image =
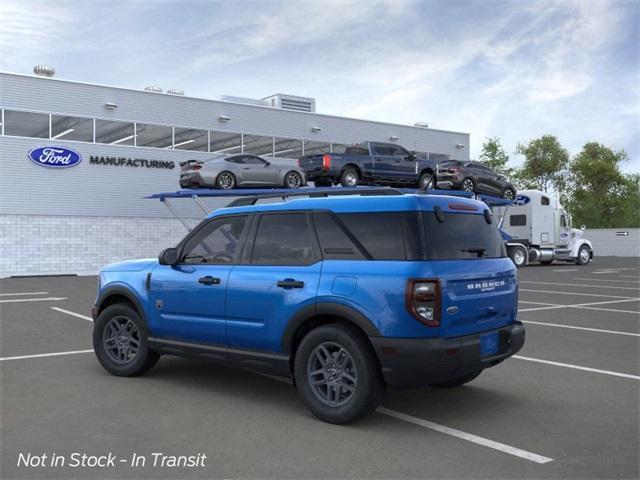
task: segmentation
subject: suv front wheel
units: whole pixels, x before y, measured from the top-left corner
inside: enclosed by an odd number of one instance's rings
[[[341,324],[331,324],[321,326],[309,332],[302,340],[295,356],[294,373],[298,391],[307,408],[318,418],[329,423],[340,424],[348,423],[373,412],[382,401],[386,388],[376,356],[364,335],[354,327]]]
[[[94,351],[101,365],[112,374],[118,376],[134,376],[144,373],[157,363],[159,355],[149,349],[147,339],[148,335],[146,326],[134,308],[125,303],[116,303],[107,307],[100,313],[94,325],[93,338]]]

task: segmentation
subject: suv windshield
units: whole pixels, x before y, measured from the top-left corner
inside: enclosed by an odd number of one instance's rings
[[[495,221],[490,224],[486,222],[484,215],[456,213],[444,213],[444,222],[439,222],[433,212],[424,212],[423,215],[429,260],[450,260],[478,258],[497,258],[506,256],[504,244]]]

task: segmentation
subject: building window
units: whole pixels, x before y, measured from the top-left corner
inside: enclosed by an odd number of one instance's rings
[[[297,159],[302,157],[302,141],[300,140],[283,138],[276,137],[274,140],[274,157],[284,158],[288,158]]]
[[[326,142],[304,141],[304,155],[312,155],[328,153],[331,151],[331,144]]]
[[[52,115],[51,120],[51,139],[56,139],[87,142],[93,142],[93,119],[58,115]]]
[[[244,134],[244,153],[263,156],[273,156],[273,137],[262,136],[256,135],[248,135]]]
[[[242,136],[241,134],[225,132],[210,131],[210,152],[222,154],[233,154],[242,152]]]
[[[4,134],[11,136],[18,136],[49,139],[49,114],[4,110]]]
[[[171,148],[172,146],[173,136],[172,127],[156,125],[136,123],[136,146],[152,147],[159,148]]]
[[[189,129],[176,127],[174,130],[174,148],[181,150],[204,151],[204,152],[208,151],[208,132],[205,130]]]
[[[95,141],[98,143],[125,145],[134,145],[134,124],[132,123],[116,121],[95,119]]]

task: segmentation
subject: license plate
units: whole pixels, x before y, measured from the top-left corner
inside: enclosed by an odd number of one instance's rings
[[[480,345],[481,357],[484,357],[494,355],[498,353],[499,341],[498,333],[497,332],[485,335],[480,337]]]

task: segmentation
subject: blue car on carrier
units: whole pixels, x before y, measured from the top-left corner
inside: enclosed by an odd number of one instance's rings
[[[463,385],[522,349],[526,331],[517,319],[517,279],[515,266],[507,256],[497,225],[485,203],[467,198],[425,194],[383,194],[372,189],[336,189],[337,193],[318,198],[298,198],[299,192],[271,203],[259,203],[257,197],[239,199],[209,215],[176,246],[163,251],[157,259],[127,261],[103,267],[95,308],[93,342],[98,361],[115,376],[133,376],[146,372],[165,354],[187,356],[293,378],[303,402],[314,415],[329,423],[348,423],[371,412],[381,403],[385,390],[428,386],[453,387]]]

